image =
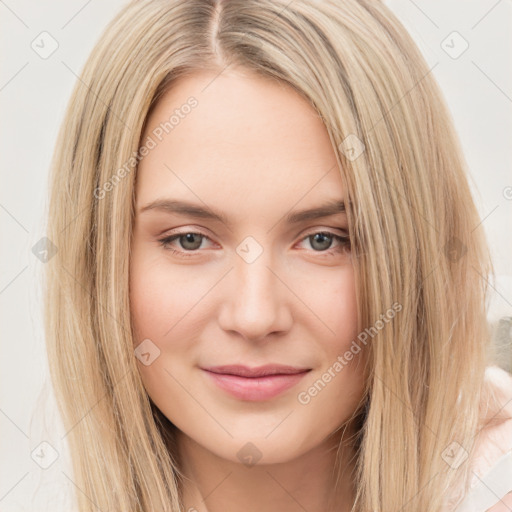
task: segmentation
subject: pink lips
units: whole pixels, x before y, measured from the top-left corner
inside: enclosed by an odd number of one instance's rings
[[[311,369],[279,365],[267,365],[255,368],[251,368],[239,365],[228,365],[207,368],[203,368],[206,374],[222,389],[239,399],[251,401],[261,401],[270,399],[280,394],[298,383]]]

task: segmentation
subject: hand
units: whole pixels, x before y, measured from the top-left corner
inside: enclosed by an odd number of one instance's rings
[[[498,502],[490,508],[485,511],[486,512],[512,512],[512,491],[510,491]]]

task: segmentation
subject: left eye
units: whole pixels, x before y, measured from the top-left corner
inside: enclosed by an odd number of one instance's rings
[[[197,232],[186,232],[169,236],[159,240],[160,243],[164,248],[181,257],[190,257],[197,253],[202,244],[203,239],[210,240],[207,236]],[[310,234],[301,239],[301,242],[309,240],[314,252],[322,252],[327,253],[336,252],[340,252],[346,249],[350,244],[348,235],[339,235],[335,233],[327,231],[319,231]],[[182,250],[176,250],[171,245],[175,240],[179,240]],[[337,241],[339,246],[331,248],[333,241]]]
[[[321,231],[309,235],[305,237],[302,241],[309,240],[313,248],[316,246],[318,250],[314,248],[315,252],[321,252],[340,251],[346,248],[349,244],[349,239],[348,235],[340,235],[327,231]],[[332,240],[336,240],[339,244],[337,248],[331,250]]]

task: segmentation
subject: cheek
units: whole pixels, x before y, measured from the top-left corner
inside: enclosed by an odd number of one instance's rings
[[[130,268],[130,309],[136,337],[133,343],[138,343],[144,338],[154,339],[156,343],[160,344],[173,333],[168,331],[183,318],[197,301],[197,296],[200,291],[190,273],[169,265],[165,258],[156,259],[150,254],[142,252],[140,253],[134,252]]]
[[[149,352],[151,359],[147,365],[139,358],[137,365],[145,388],[151,398],[159,407],[174,397],[176,391],[173,386],[173,380],[168,372],[175,373],[170,360],[171,355],[180,357],[187,349],[187,333],[183,332],[190,325],[188,312],[195,298],[186,292],[194,288],[193,283],[181,273],[173,270],[164,259],[157,260],[150,254],[134,251],[130,268],[130,310],[134,333],[133,346],[136,352]],[[139,345],[147,349],[138,349]]]
[[[367,355],[363,346],[357,346],[358,324],[358,317],[354,271],[352,266],[336,269],[336,273],[328,278],[319,281],[314,293],[310,293],[312,309],[321,320],[323,327],[318,333],[317,342],[319,350],[324,354],[322,365],[306,385],[312,388],[302,387],[306,395],[303,401],[299,400],[300,403],[307,403],[311,400],[316,411],[328,422],[339,421],[345,417],[346,413],[355,407],[360,398],[365,380],[364,369]]]
[[[354,271],[352,267],[345,274],[343,281],[333,293],[339,298],[338,301],[333,300],[330,306],[330,317],[333,327],[336,342],[332,344],[332,348],[325,351],[330,354],[331,362],[337,361],[340,362],[340,355],[343,369],[340,373],[344,373],[343,378],[351,381],[353,390],[359,389],[363,383],[363,368],[366,361],[367,353],[364,346],[358,340],[358,317]],[[344,379],[339,379],[340,383]]]
[[[357,296],[355,284],[355,276],[352,268],[347,274],[343,284],[339,289],[335,291],[336,296],[340,298],[337,303],[333,300],[331,313],[334,325],[334,330],[339,334],[338,339],[345,340],[337,350],[345,349],[347,345],[351,343],[357,337],[358,331],[358,319]]]
[[[357,335],[358,315],[356,298],[355,279],[353,267],[348,265],[345,267],[336,269],[336,272],[322,279],[317,280],[313,288],[311,280],[308,284],[308,305],[317,318],[321,320],[322,329],[318,331],[319,339],[323,345],[323,350],[328,354],[334,354],[339,353],[345,349]]]
[[[165,317],[164,312],[166,309],[170,312],[172,308],[172,296],[166,292],[167,288],[164,281],[158,278],[161,273],[151,269],[142,272],[142,266],[134,265],[130,281],[130,304],[132,320],[136,337],[133,344],[137,344],[144,338],[148,338],[153,339],[158,337],[157,333],[163,332],[163,326]]]

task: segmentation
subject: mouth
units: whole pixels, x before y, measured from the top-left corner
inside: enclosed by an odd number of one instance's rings
[[[305,368],[276,364],[269,364],[257,367],[250,367],[242,365],[227,365],[202,368],[202,369],[213,373],[251,378],[264,377],[270,375],[290,375],[302,373],[311,370],[310,368]]]
[[[221,389],[231,395],[241,400],[252,401],[264,401],[276,397],[297,384],[312,369],[308,368],[299,368],[281,365],[267,365],[262,367],[252,368],[237,365],[237,366],[230,365],[228,366],[221,366],[202,369],[209,379]]]

